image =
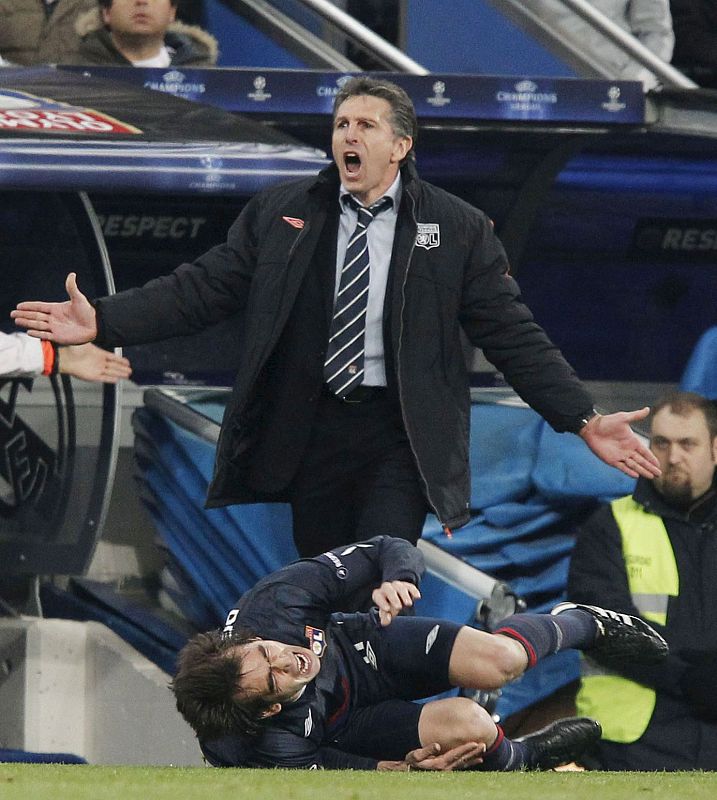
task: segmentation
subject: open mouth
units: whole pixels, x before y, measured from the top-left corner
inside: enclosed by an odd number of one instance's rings
[[[311,663],[308,657],[301,653],[294,653],[297,662],[299,673],[303,675],[308,673],[310,671]]]
[[[358,173],[361,165],[361,160],[357,153],[351,152],[344,153],[344,162],[346,171],[348,175],[354,175]]]

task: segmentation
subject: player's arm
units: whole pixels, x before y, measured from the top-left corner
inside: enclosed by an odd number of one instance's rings
[[[228,613],[225,631],[230,630],[239,618],[241,625],[251,630],[260,629],[276,606],[299,623],[325,627],[327,618],[334,613],[364,611],[381,602],[391,618],[400,610],[394,594],[400,597],[401,606],[409,606],[419,597],[418,586],[424,571],[423,556],[417,548],[405,540],[383,535],[368,540],[337,548],[310,559],[297,561],[263,578],[241,598],[237,606]],[[387,625],[390,619],[383,613],[383,623]],[[378,588],[379,594],[371,596]]]
[[[368,599],[379,608],[382,623],[387,624],[402,608],[411,606],[420,597],[419,586],[425,567],[422,553],[407,540],[386,536],[378,536],[371,539],[331,550],[312,559],[299,562],[295,565],[297,579],[309,586],[329,611],[353,611],[365,606]]]

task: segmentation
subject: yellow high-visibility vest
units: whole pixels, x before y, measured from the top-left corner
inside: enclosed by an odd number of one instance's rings
[[[611,502],[612,511],[621,534],[624,560],[632,599],[641,616],[648,621],[666,625],[669,598],[679,594],[679,577],[673,549],[663,521],[659,516],[646,512],[630,495]],[[654,690],[611,672],[584,655],[582,659],[582,682],[577,698],[578,714],[598,719],[603,729],[603,738],[620,743],[635,742],[647,729],[657,700]]]

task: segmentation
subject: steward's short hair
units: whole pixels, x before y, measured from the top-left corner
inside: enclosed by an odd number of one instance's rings
[[[414,147],[418,136],[418,128],[414,105],[405,90],[396,84],[387,80],[358,76],[347,81],[341,88],[334,99],[333,116],[335,121],[337,111],[341,104],[351,97],[365,95],[378,97],[387,101],[391,108],[391,123],[394,133],[398,136],[412,137],[413,145],[405,157],[404,161],[408,158],[415,159]]]
[[[705,419],[711,440],[717,437],[717,404],[705,397],[696,393],[677,390],[661,396],[653,406],[651,412],[651,419],[658,412],[665,408],[680,416],[686,416],[695,411],[701,411]]]
[[[249,695],[236,698],[242,672],[242,656],[234,649],[259,637],[248,631],[239,631],[227,636],[219,631],[196,634],[179,652],[177,673],[169,685],[175,696],[177,709],[195,732],[200,740],[207,741],[229,734],[252,737],[258,733],[262,724],[262,712],[270,706],[259,696]]]

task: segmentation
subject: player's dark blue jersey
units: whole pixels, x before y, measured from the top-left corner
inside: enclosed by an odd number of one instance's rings
[[[201,743],[209,763],[224,766],[270,766],[311,768],[332,767],[375,768],[376,760],[341,752],[330,746],[340,736],[353,710],[398,696],[395,676],[381,669],[374,646],[375,637],[382,632],[376,611],[352,613],[382,581],[404,580],[418,585],[424,569],[423,560],[419,550],[404,540],[382,536],[331,551],[314,558],[296,562],[264,578],[252,588],[228,614],[224,632],[246,629],[262,638],[309,648],[321,658],[321,669],[296,701],[284,704],[280,712],[266,720],[261,733],[249,743],[239,737],[229,736],[217,741]]]

